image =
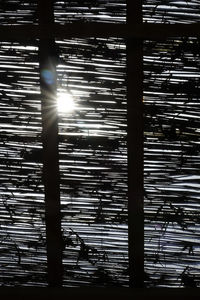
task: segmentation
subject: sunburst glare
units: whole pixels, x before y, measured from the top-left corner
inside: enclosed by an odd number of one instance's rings
[[[63,93],[58,93],[57,98],[57,106],[58,112],[63,113],[69,113],[75,110],[75,104],[73,95],[67,92],[61,92]]]

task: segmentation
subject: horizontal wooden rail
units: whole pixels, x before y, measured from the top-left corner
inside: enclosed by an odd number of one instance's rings
[[[84,38],[87,37],[98,37],[102,38],[111,37],[116,37],[157,40],[158,39],[165,39],[170,37],[191,36],[199,36],[200,32],[200,23],[190,24],[151,24],[149,23],[137,24],[131,27],[126,24],[95,23],[74,22],[70,24],[62,25],[57,24],[44,26],[41,32],[39,25],[0,25],[0,40],[5,41],[23,41],[32,40],[40,38],[47,38],[53,36],[56,38],[60,39],[76,37]]]
[[[75,300],[85,299],[90,300],[96,299],[97,300],[103,299],[106,300],[110,300],[112,297],[116,300],[122,299],[127,300],[131,299],[150,300],[169,300],[187,300],[199,299],[199,288],[178,289],[172,288],[154,288],[142,289],[120,288],[80,288],[29,288],[25,287],[21,288],[17,287],[0,287],[0,295],[1,299],[16,300],[23,300],[27,299],[32,300],[53,300],[57,299],[61,300],[65,300],[68,298]]]

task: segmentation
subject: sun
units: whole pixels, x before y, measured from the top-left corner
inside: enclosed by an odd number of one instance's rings
[[[72,112],[75,108],[75,104],[74,100],[73,95],[70,95],[72,94],[65,92],[61,92],[63,93],[58,93],[57,98],[57,108],[59,113],[68,113]]]

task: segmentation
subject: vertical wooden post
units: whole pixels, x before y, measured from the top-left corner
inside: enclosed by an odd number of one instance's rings
[[[45,27],[52,26],[54,21],[53,10],[53,0],[38,0],[39,23],[41,35],[39,43],[40,80],[41,88],[42,114],[42,123],[43,129],[42,133],[43,147],[43,180],[45,188],[46,228],[47,250],[48,274],[48,280],[49,286],[54,287],[62,286],[62,243],[60,205],[59,172],[58,138],[58,125],[56,103],[56,68],[55,45],[55,40],[53,36],[45,39],[45,35],[42,33]]]
[[[141,288],[144,286],[144,225],[143,202],[143,100],[142,102],[143,94],[143,70],[142,47],[142,41],[138,40],[130,39],[127,42],[127,99],[128,121],[128,210],[129,242],[129,255],[130,287]],[[142,24],[142,0],[127,0],[127,24],[130,29],[133,29],[135,24]]]

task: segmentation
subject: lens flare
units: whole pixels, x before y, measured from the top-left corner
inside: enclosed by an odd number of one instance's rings
[[[53,72],[49,70],[44,69],[43,71],[42,69],[41,76],[42,78],[46,84],[51,85],[55,83],[55,80]]]

